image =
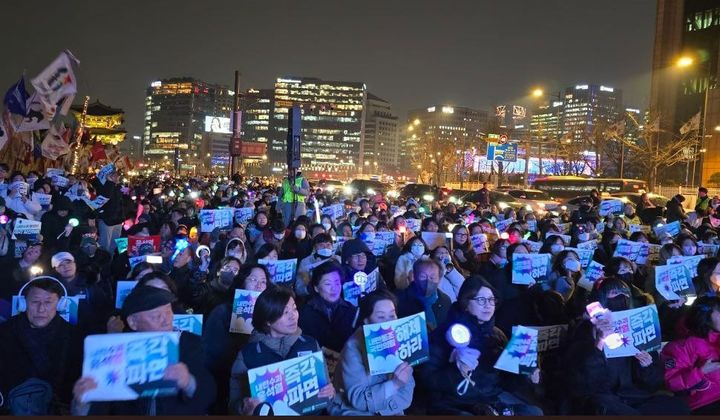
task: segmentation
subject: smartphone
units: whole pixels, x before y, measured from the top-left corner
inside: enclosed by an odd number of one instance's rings
[[[156,255],[147,255],[146,258],[146,262],[152,264],[162,264],[162,256]]]

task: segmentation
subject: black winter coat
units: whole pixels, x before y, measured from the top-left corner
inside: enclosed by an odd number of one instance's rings
[[[304,334],[315,338],[322,347],[326,347],[337,352],[341,351],[345,343],[354,331],[354,326],[357,310],[353,305],[341,299],[334,308],[330,309],[319,295],[314,294],[305,305],[301,308],[299,316],[299,326],[302,330]]]

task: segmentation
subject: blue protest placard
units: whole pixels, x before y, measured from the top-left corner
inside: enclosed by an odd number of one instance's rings
[[[297,259],[278,260],[259,259],[258,263],[265,266],[268,270],[271,276],[272,283],[277,284],[283,284],[291,282],[294,282],[296,273]]]
[[[115,308],[117,309],[121,309],[124,302],[127,297],[132,291],[135,287],[139,281],[117,281],[116,295]]]
[[[691,279],[697,276],[697,269],[699,262],[705,258],[705,255],[696,255],[692,256],[675,256],[668,259],[667,262],[668,265],[673,264],[682,264],[688,269]]]
[[[318,351],[311,354],[248,370],[248,378],[251,397],[271,405],[275,415],[298,415],[312,413],[327,406],[329,400],[318,398],[319,390],[328,384],[329,380],[322,352]]]
[[[406,219],[406,226],[408,231],[413,232],[419,232],[421,229],[421,219]]]
[[[509,341],[494,366],[494,368],[517,374],[532,374],[537,367],[538,330],[522,326],[515,326]]]
[[[657,237],[663,236],[664,234],[668,234],[673,237],[677,236],[680,232],[681,226],[679,221],[675,221],[667,224],[661,224],[653,228],[654,232]]]
[[[604,265],[592,260],[586,269],[584,275],[580,278],[577,285],[588,291],[592,291],[594,287],[594,284],[604,276]]]
[[[236,223],[246,225],[253,219],[254,215],[254,209],[250,207],[244,207],[240,208],[234,208],[234,216]]]
[[[551,258],[550,254],[519,254],[515,253],[512,257],[512,284],[529,285],[538,282],[544,281],[547,275],[550,265]]]
[[[183,331],[195,334],[195,335],[202,336],[203,326],[203,314],[175,314],[173,317],[173,329],[176,331]]]
[[[617,244],[613,257],[623,257],[638,264],[645,264],[647,261],[649,253],[649,247],[647,243],[630,241],[625,239],[620,239]]]
[[[223,209],[200,210],[199,217],[201,227],[200,231],[204,233],[207,232],[212,232],[215,228],[219,228],[221,230],[228,230],[232,228],[235,208],[221,208]]]
[[[85,338],[84,346],[83,375],[94,379],[98,387],[84,394],[82,402],[99,401],[121,401],[172,395],[177,395],[177,385],[175,381],[163,379],[165,368],[179,362],[179,332],[137,332],[130,333],[91,335]]]
[[[718,252],[719,249],[720,251],[720,245],[711,244],[707,244],[700,242],[696,245],[698,245],[698,253],[701,254],[705,255],[707,257],[713,257],[717,256]]]
[[[619,215],[623,213],[624,209],[624,201],[617,199],[610,199],[601,201],[599,211],[599,216],[604,217],[611,215]]]
[[[490,246],[488,238],[486,234],[482,233],[477,233],[479,234],[471,235],[470,239],[473,249],[476,254],[482,254],[490,252]]]
[[[260,292],[241,289],[235,289],[229,332],[234,333],[251,334],[253,330],[252,319],[252,315],[254,310],[254,306],[257,298],[260,294]]]
[[[107,180],[107,176],[111,173],[114,172],[115,168],[114,164],[110,163],[102,167],[97,174],[97,178],[99,182],[104,186]]]
[[[350,303],[354,306],[358,307],[358,301],[361,296],[377,289],[379,277],[379,269],[377,268],[365,276],[364,273],[360,272],[355,274],[355,278],[351,279],[343,284],[343,299]]]
[[[661,334],[660,323],[657,309],[654,304],[638,308],[624,311],[612,312],[611,317],[614,331],[622,335],[622,345],[615,349],[610,349],[605,345],[604,352],[607,358],[626,357],[633,356],[641,351],[645,351],[649,352],[659,350],[661,346]]]
[[[429,344],[425,313],[421,312],[401,319],[376,324],[364,325],[363,329],[370,373],[372,375],[392,373],[402,362],[406,362],[413,366],[429,360]]]
[[[668,261],[667,265],[655,267],[655,282],[656,290],[666,299],[672,301],[678,300],[682,297],[694,296],[696,294],[692,279],[694,279],[690,271],[685,264],[681,263],[677,264],[672,264]]]
[[[120,237],[122,238],[118,238],[114,239],[118,252],[119,253],[123,253],[127,251],[128,247],[129,241],[128,237]]]

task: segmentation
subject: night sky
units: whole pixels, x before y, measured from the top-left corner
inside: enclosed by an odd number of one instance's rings
[[[626,106],[643,108],[648,105],[656,0],[412,0],[371,0],[361,1],[321,0],[288,1],[270,0],[39,1],[2,1],[0,35],[3,40],[0,87],[4,92],[25,69],[30,80],[66,47],[81,61],[78,93],[126,110],[126,127],[131,135],[141,135],[145,88],[155,79],[186,75],[232,87],[235,68],[242,72],[241,87],[270,88],[278,75],[313,76],[329,80],[364,81],[371,92],[391,102],[395,112],[404,120],[408,109],[443,103],[489,109],[497,104],[524,101],[532,87],[541,85],[552,91],[579,83],[599,83],[623,89]]]

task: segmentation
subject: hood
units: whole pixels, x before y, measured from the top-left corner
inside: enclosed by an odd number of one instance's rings
[[[297,331],[292,335],[280,337],[272,337],[271,335],[260,332],[254,329],[249,339],[249,344],[256,343],[262,343],[279,355],[285,358],[291,348],[300,337],[302,333],[301,329],[298,327]]]
[[[357,254],[362,252],[367,254],[369,259],[372,254],[367,245],[362,240],[358,239],[352,239],[345,242],[342,247],[342,263],[346,264],[352,255]]]

